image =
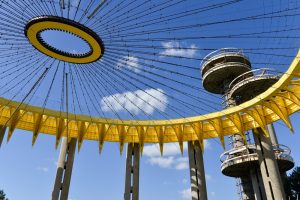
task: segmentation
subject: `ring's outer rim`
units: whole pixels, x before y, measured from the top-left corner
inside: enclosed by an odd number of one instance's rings
[[[62,23],[67,25],[72,26],[84,32],[92,37],[99,45],[101,49],[101,53],[97,59],[92,62],[94,62],[98,60],[103,56],[105,49],[104,43],[103,42],[101,38],[93,31],[89,28],[75,21],[65,18],[62,17],[45,15],[46,16],[42,16],[36,17],[30,20],[26,25],[24,29],[24,33],[27,38],[28,38],[28,29],[35,24],[42,22],[53,22]],[[53,28],[48,28],[50,29],[45,29],[38,32],[36,36],[37,39],[42,46],[50,51],[54,52],[53,53],[61,55],[67,58],[86,58],[93,54],[93,48],[92,50],[91,46],[92,45],[79,35],[72,33],[74,32],[68,32],[78,37],[85,41],[89,46],[91,49],[89,52],[82,54],[74,54],[64,51],[62,51],[48,44],[40,37],[40,33],[43,31],[47,30],[51,30]],[[33,45],[36,49],[43,53],[40,49],[37,48]],[[61,30],[64,31],[66,30]]]

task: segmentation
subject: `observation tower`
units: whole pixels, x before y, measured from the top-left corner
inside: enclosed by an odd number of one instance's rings
[[[111,169],[110,159],[106,159],[100,169],[92,162],[95,172],[104,172],[106,176],[98,180],[103,186],[96,184],[102,199],[140,200],[139,184],[141,156],[146,145],[155,145],[163,156],[165,144],[176,143],[183,155],[187,143],[189,165],[183,164],[190,172],[191,200],[208,200],[207,196],[203,153],[205,140],[218,138],[224,146],[224,137],[232,137],[232,148],[221,155],[221,170],[227,176],[234,177],[241,182],[242,199],[285,199],[281,178],[294,165],[289,148],[278,143],[272,123],[281,119],[289,129],[293,129],[288,116],[300,111],[300,50],[290,65],[290,57],[295,55],[295,47],[300,45],[293,39],[297,32],[295,27],[287,32],[277,29],[298,20],[287,21],[286,10],[291,10],[290,4],[279,4],[256,1],[249,12],[249,2],[236,1],[224,2],[206,1],[118,1],[73,1],[55,0],[49,1],[8,0],[0,2],[1,49],[0,54],[0,148],[6,134],[7,141],[19,136],[15,130],[25,130],[24,134],[30,134],[32,147],[38,143],[43,134],[53,140],[53,149],[60,148],[56,172],[53,173],[53,190],[41,198],[35,194],[36,188],[33,184],[28,184],[28,178],[17,177],[18,185],[12,185],[13,189],[31,185],[34,196],[39,199],[68,200],[74,162],[85,141],[92,141],[98,144],[100,154],[107,143],[117,144],[121,155],[126,150],[125,172],[121,176]],[[238,39],[241,43],[252,38],[253,43],[243,45],[253,51],[258,49],[260,54],[264,52],[269,59],[282,56],[287,59],[279,62],[290,67],[281,75],[269,69],[252,70],[250,59],[239,49],[221,49],[210,54],[203,60],[202,67],[203,84],[206,91],[224,96],[224,110],[216,110],[216,101],[222,101],[216,95],[212,95],[214,99],[208,99],[202,96],[203,88],[199,86],[199,77],[194,73],[199,71],[199,51],[205,51],[212,48],[211,44],[226,42]],[[275,35],[266,32],[260,21],[252,17],[268,15],[271,25],[274,14],[278,17],[278,27],[272,26]],[[253,130],[255,143],[247,143],[245,131]],[[24,173],[23,159],[19,159],[21,164],[7,169],[13,171],[17,166],[21,174],[28,175]],[[114,186],[117,180],[123,181],[124,185],[120,195]],[[119,197],[104,196],[110,191]],[[223,30],[226,21],[226,30],[217,33],[211,29]],[[111,186],[105,181],[105,177],[110,178]],[[231,10],[240,10],[241,16]],[[267,38],[266,43],[257,39]],[[228,13],[225,22],[223,13]],[[261,62],[259,58],[251,62]],[[11,157],[17,160],[20,155]],[[50,142],[44,146],[50,148]],[[271,37],[275,42],[268,42]],[[108,152],[113,160],[114,155]],[[267,9],[260,9],[262,5]],[[86,173],[86,169],[79,172]],[[1,162],[6,165],[10,162]],[[286,41],[282,46],[284,37]]]
[[[270,124],[265,127],[254,129],[252,131],[255,144],[248,144],[245,133],[234,134],[231,138],[232,149],[224,152],[221,156],[221,170],[224,175],[238,178],[239,199],[245,200],[260,199],[285,199],[284,189],[282,184],[282,180],[285,176],[285,172],[293,168],[294,164],[292,157],[290,156],[291,150],[286,146],[278,143],[275,131],[273,125]],[[229,48],[225,48],[213,52],[207,55],[202,62],[202,71],[203,85],[206,90],[213,93],[223,95],[224,99],[223,106],[228,107],[238,106],[243,103],[250,100],[255,97],[264,92],[277,82],[281,76],[272,69],[265,68],[252,70],[249,58],[245,55],[241,49]],[[257,109],[251,112],[259,112]]]

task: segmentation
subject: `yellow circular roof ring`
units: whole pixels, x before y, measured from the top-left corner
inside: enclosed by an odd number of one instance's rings
[[[62,17],[52,16],[42,16],[40,17],[36,17],[29,21],[25,27],[24,32],[26,36],[32,45],[38,50],[44,54],[56,59],[67,62],[79,64],[83,64],[90,63],[94,62],[98,60],[103,56],[104,50],[104,45],[101,39],[95,32],[83,25],[77,22]],[[60,50],[50,45],[43,40],[40,33],[47,30],[55,30],[67,32],[76,36],[83,40],[89,45],[90,49],[88,52],[81,54],[72,53]]]

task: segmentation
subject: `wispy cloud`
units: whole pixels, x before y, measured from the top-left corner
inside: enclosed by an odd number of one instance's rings
[[[184,45],[178,42],[172,41],[168,42],[163,42],[161,43],[164,49],[160,54],[163,56],[167,55],[168,56],[180,56],[189,57],[193,57],[196,55],[197,51],[196,48],[198,47],[194,44],[188,45]]]
[[[164,143],[164,148],[163,155],[166,156],[172,156],[179,155],[181,154],[179,145],[176,143],[166,143],[165,145]],[[146,145],[144,148],[143,155],[145,155],[149,157],[159,156],[161,155],[160,152],[159,145],[157,144],[152,144],[150,145]],[[207,149],[211,149],[211,145],[209,141],[208,140],[204,140],[204,144],[205,150]],[[183,148],[184,151],[188,150],[187,149],[187,143],[184,143]]]
[[[38,166],[36,169],[39,171],[45,172],[45,173],[49,171],[49,168],[48,167],[44,167]]]
[[[112,111],[111,106],[112,105],[115,111],[118,112],[126,111],[127,110],[135,114],[139,114],[143,111],[148,114],[152,114],[155,110],[164,111],[166,110],[168,99],[166,95],[165,95],[163,90],[158,88],[159,89],[153,89],[139,90],[131,92],[119,93],[109,96],[103,97],[100,103],[101,107],[101,109],[105,112],[110,112]]]
[[[184,178],[182,181],[183,184],[187,184],[188,182],[188,180]]]
[[[173,165],[174,161],[174,157],[170,156],[171,157],[150,157],[147,162],[151,164],[152,165],[157,165],[162,168],[169,168]]]
[[[191,193],[191,189],[189,188],[187,189],[185,189],[179,192],[181,196],[181,198],[185,200],[186,199],[191,199],[192,197]]]
[[[179,157],[177,158],[173,156],[169,156],[165,157],[150,157],[146,162],[151,164],[152,165],[156,165],[162,168],[172,168],[178,170],[183,170],[188,168],[188,158],[186,157]]]
[[[179,145],[175,143],[167,143],[165,144],[164,145],[164,156],[172,156],[179,155],[181,153],[180,150]],[[144,147],[143,154],[144,155],[150,157],[158,156],[162,155],[160,153],[159,145],[157,144],[151,144],[153,145],[148,145]],[[188,149],[187,148],[187,144],[185,142],[184,144],[184,150]]]
[[[139,63],[139,59],[137,57],[131,56],[124,56],[120,59],[119,60],[117,64],[117,67],[123,69],[121,68],[126,68],[131,70],[135,72],[136,73],[140,73],[141,71]]]
[[[189,165],[188,157],[183,157],[181,156],[181,152],[178,144],[176,143],[168,143],[164,145],[164,148],[163,157],[161,157],[159,146],[158,144],[146,145],[144,148],[143,153],[147,158],[146,163],[163,168],[181,170],[188,169]],[[205,142],[205,148],[210,148],[210,144],[206,139]],[[183,148],[185,152],[187,149],[187,143],[184,143],[184,144]]]
[[[205,150],[212,149],[211,144],[208,140],[204,140],[204,148]]]
[[[212,180],[212,176],[208,174],[205,174],[206,181],[211,181]]]

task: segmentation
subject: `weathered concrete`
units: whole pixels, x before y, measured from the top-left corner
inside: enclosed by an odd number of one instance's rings
[[[189,158],[190,174],[191,188],[192,196],[192,200],[207,200],[206,180],[205,176],[205,172],[203,160],[203,156],[202,151],[200,147],[199,142],[194,142],[194,145],[192,142],[188,142],[188,154]]]
[[[243,189],[243,200],[250,200],[254,199],[257,194],[255,194],[256,190],[254,190],[252,181],[256,181],[254,180],[253,180],[250,174],[246,174],[242,177],[240,177],[241,181],[241,185]],[[241,147],[245,145],[245,142],[241,134],[236,134],[232,135],[232,145],[234,149]],[[233,99],[226,96],[227,107],[231,107],[236,106],[236,101]],[[228,91],[225,93],[228,94]],[[257,182],[256,184],[258,184]]]
[[[268,124],[267,127],[268,132],[269,132],[271,143],[274,145],[278,145],[278,141],[277,136],[275,131],[274,126],[273,124]]]
[[[72,138],[68,145],[68,139],[64,137],[62,139],[60,153],[57,165],[57,172],[54,187],[52,194],[52,200],[67,200],[68,198],[70,184],[75,153],[77,140],[76,138]]]
[[[251,176],[250,178],[249,174],[245,174],[245,176],[242,176],[241,179],[241,183],[243,187],[243,200],[253,200],[254,198],[254,193],[251,181]]]
[[[138,200],[139,198],[139,175],[140,155],[140,145],[136,143],[133,144],[129,143],[127,149],[126,167],[125,178],[125,188],[124,199],[127,200]]]
[[[256,146],[259,162],[259,164],[265,191],[266,192],[266,196],[268,200],[286,200],[285,194],[277,162],[275,158],[275,156],[272,145],[271,140],[265,136],[261,128],[260,128],[253,130],[253,134]]]
[[[1,125],[0,126],[0,148],[1,146],[5,135],[6,129],[6,127]]]
[[[252,186],[254,194],[254,199],[257,200],[266,200],[266,197],[264,188],[261,176],[261,174],[260,170],[256,168],[252,168],[251,170],[250,168],[250,174]]]

